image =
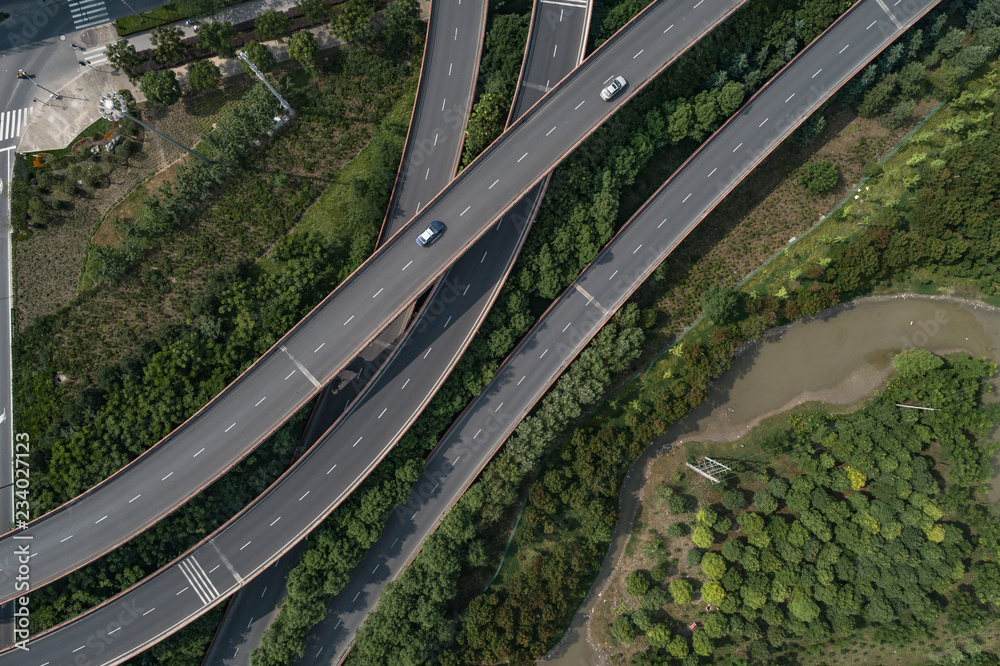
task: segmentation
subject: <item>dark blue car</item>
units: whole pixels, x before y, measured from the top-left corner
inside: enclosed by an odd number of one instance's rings
[[[417,244],[421,246],[426,246],[432,244],[444,231],[445,227],[441,221],[433,221],[424,232],[419,235],[416,240]]]

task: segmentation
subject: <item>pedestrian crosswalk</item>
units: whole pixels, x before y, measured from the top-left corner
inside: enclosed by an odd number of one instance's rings
[[[27,125],[29,108],[24,108],[3,112],[0,116],[0,141],[19,137],[23,128]]]
[[[101,51],[87,52],[79,57],[86,57],[86,60],[93,66],[95,66],[107,63],[108,60],[105,46]]]
[[[216,599],[221,596],[217,589],[211,581],[199,562],[198,562],[193,555],[180,562],[180,568],[188,582],[190,588],[192,588],[203,604],[207,605]],[[180,595],[189,588],[185,588],[176,594]]]
[[[70,0],[68,4],[72,17],[74,25],[74,29],[78,30],[101,23],[107,22],[110,20],[104,0]]]

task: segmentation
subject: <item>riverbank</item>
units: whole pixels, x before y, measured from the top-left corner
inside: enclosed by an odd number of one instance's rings
[[[656,465],[666,452],[675,457],[681,444],[699,441],[736,442],[746,433],[770,419],[780,422],[790,409],[824,408],[839,412],[853,410],[882,385],[888,374],[892,355],[909,346],[918,346],[937,353],[962,351],[1000,363],[1000,309],[977,301],[952,297],[904,294],[895,296],[877,296],[839,305],[810,320],[801,320],[773,330],[762,340],[741,350],[730,369],[710,386],[707,401],[653,442],[632,465],[620,492],[620,519],[600,571],[566,636],[544,659],[547,664],[600,666],[611,662],[599,648],[603,627],[598,627],[602,618],[594,612],[613,586],[633,536],[642,497]],[[989,499],[1000,502],[1000,461],[995,459]]]

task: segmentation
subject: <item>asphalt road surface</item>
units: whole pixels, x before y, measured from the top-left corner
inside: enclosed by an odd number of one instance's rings
[[[31,562],[32,587],[37,588],[99,557],[162,518],[225,472],[290,417],[440,275],[570,151],[682,52],[688,40],[664,40],[663,35],[674,29],[694,40],[709,31],[746,0],[674,0],[652,5],[605,44],[517,122],[272,349],[209,404],[162,441],[104,483],[19,530],[17,537],[31,540],[34,552],[46,555]],[[357,442],[340,444],[337,454],[353,461],[375,458],[356,468],[361,477],[328,478],[347,494],[386,452]],[[9,533],[0,538],[0,602],[15,598],[16,535]],[[420,248],[413,239],[432,220],[444,220],[447,230],[433,246]],[[611,77],[624,73],[631,84],[610,103],[603,102],[598,93]]]
[[[434,3],[429,19],[420,81],[403,157],[381,236],[390,237],[453,178],[460,160],[466,122],[471,109],[486,22],[486,1]],[[249,663],[251,650],[259,644],[261,635],[276,615],[275,608],[285,596],[287,572],[298,562],[298,546],[241,590],[231,604],[209,650],[204,665],[242,666]],[[311,447],[342,414],[326,414],[321,401],[312,419],[325,419],[325,425],[313,434],[313,422],[306,435],[305,448]],[[448,329],[455,357],[462,351],[468,335],[461,335],[460,317]],[[425,305],[425,313],[433,311],[451,319],[455,313],[443,314],[439,291]],[[453,363],[442,354],[432,360],[420,359],[424,365],[452,367]],[[423,404],[430,398],[411,391],[406,397],[414,406]],[[443,308],[468,309],[464,304],[458,305],[449,295]],[[459,29],[478,38],[458,40],[454,38]],[[397,363],[399,356],[393,355],[386,363]],[[442,350],[450,342],[441,340]],[[409,317],[407,311],[399,317]]]
[[[912,23],[936,4],[935,0],[900,0],[891,9],[881,0],[863,0],[780,73],[689,160],[639,212],[574,284],[574,291],[552,308],[507,361],[482,400],[493,401],[485,407],[481,402],[462,416],[456,428],[476,433],[466,440],[466,447],[479,447],[501,428],[491,425],[488,409],[497,401],[494,416],[504,408],[501,392],[512,389],[530,373],[544,375],[549,371],[545,356],[567,354],[590,338],[604,320],[712,207],[817,107]],[[313,478],[287,483],[287,474],[244,512],[182,558],[104,604],[40,636],[29,643],[30,661],[16,648],[0,653],[0,665],[93,664],[115,663],[138,652],[200,615],[277,558],[302,530],[294,523],[322,508],[315,505],[323,485],[346,488],[327,508],[333,508],[381,455],[366,464],[363,456],[345,456],[331,447],[314,447],[304,458]],[[584,321],[564,321],[583,303]],[[539,341],[552,334],[559,342],[542,350]],[[366,435],[345,444],[356,451]],[[502,419],[521,407],[516,404],[503,411]],[[471,412],[480,422],[466,418]]]
[[[331,600],[326,618],[310,632],[304,656],[298,664],[338,663],[346,656],[357,630],[374,607],[383,586],[398,575],[419,551],[423,539],[435,529],[442,518],[476,477],[488,460],[487,456],[469,456],[453,465],[440,463],[451,458],[449,446],[438,446],[432,453],[406,504],[397,508],[390,517],[382,535],[351,574],[348,586]],[[585,2],[557,5],[536,1],[523,65],[510,119],[518,118],[548,91],[550,83],[562,79],[583,60],[591,7]],[[483,238],[446,273],[446,279],[459,284],[502,281],[495,270],[481,271],[480,255],[505,257],[511,266],[521,246],[518,234],[509,232],[504,236],[490,234]],[[531,190],[499,224],[510,224],[511,231],[525,228],[541,202],[547,180]],[[418,348],[432,347],[434,342],[417,332],[411,343]],[[371,400],[385,399],[372,394]],[[446,313],[436,319],[441,322]]]

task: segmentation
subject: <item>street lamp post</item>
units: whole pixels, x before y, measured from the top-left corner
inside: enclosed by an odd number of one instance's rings
[[[100,99],[99,106],[100,113],[104,118],[114,122],[126,117],[142,126],[201,160],[207,163],[211,163],[208,159],[155,129],[128,113],[127,108],[127,104],[123,96],[118,93],[107,92],[103,94]]]
[[[56,93],[42,86],[36,82],[28,75],[22,70],[18,70],[18,78],[28,80],[32,83],[37,87],[50,93],[50,99],[54,98],[58,99],[60,97]]]

